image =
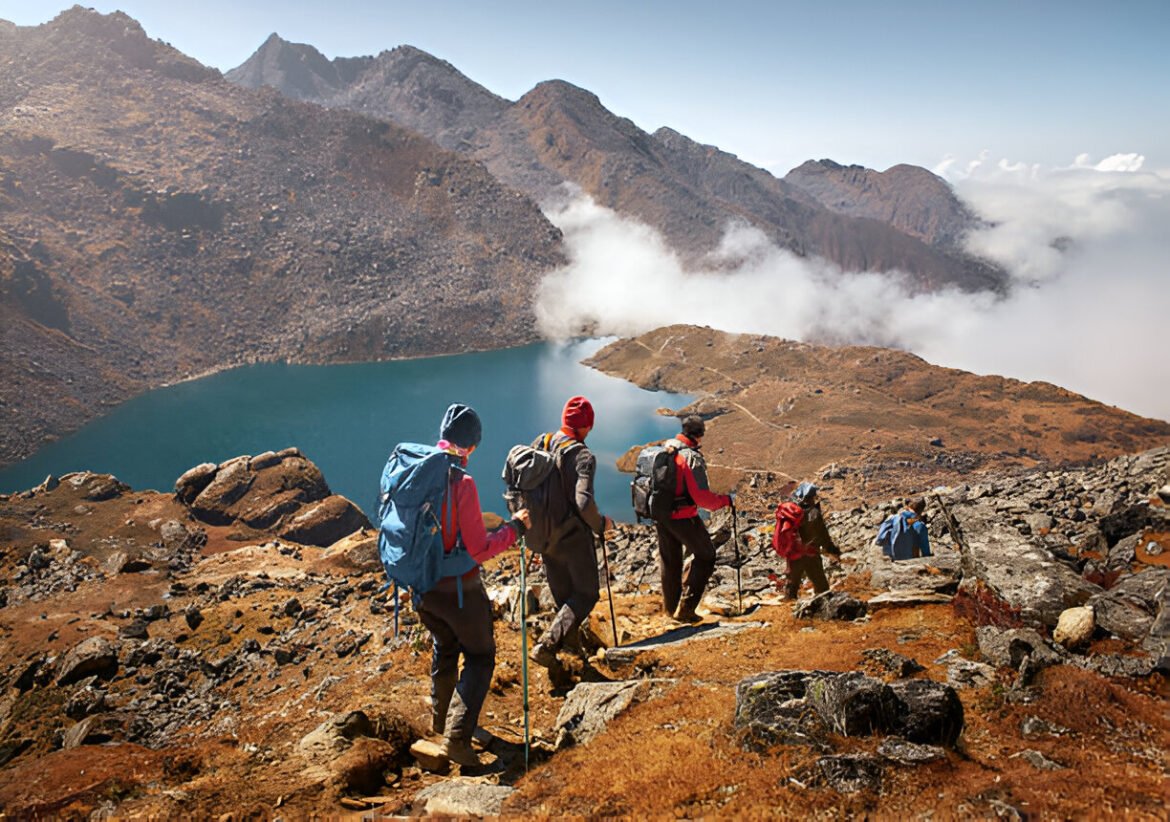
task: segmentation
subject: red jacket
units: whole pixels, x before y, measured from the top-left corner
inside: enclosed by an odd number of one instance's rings
[[[712,511],[718,510],[730,504],[730,496],[712,493],[708,487],[705,462],[698,450],[699,444],[681,433],[673,441],[681,447],[675,454],[676,476],[675,499],[689,499],[690,503],[675,509],[671,515],[671,519],[687,519],[697,516],[699,507]]]
[[[476,484],[470,475],[464,474],[451,487],[451,492],[443,502],[441,521],[444,545],[448,551],[455,546],[457,537],[461,537],[464,545],[474,560],[480,565],[504,551],[516,542],[520,536],[511,525],[507,524],[489,533],[485,530]],[[477,567],[463,576],[469,577],[478,573]],[[450,509],[450,501],[454,499],[454,514]]]

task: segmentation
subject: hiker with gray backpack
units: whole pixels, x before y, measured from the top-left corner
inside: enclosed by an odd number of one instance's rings
[[[559,666],[557,653],[563,649],[581,653],[579,630],[600,598],[599,572],[593,536],[614,528],[612,519],[600,513],[593,494],[596,459],[584,442],[594,425],[594,410],[586,397],[574,396],[564,404],[560,430],[538,436],[530,446],[519,445],[510,450],[503,473],[510,510],[524,505],[530,512],[531,527],[526,536],[526,544],[542,558],[548,585],[558,609],[549,628],[528,656],[537,664],[549,669]]]
[[[527,510],[517,510],[510,521],[489,533],[485,530],[476,484],[465,468],[482,437],[482,424],[475,410],[459,403],[449,406],[442,420],[436,446],[400,443],[390,456],[381,478],[379,504],[379,553],[390,580],[412,591],[414,608],[432,637],[431,689],[433,733],[445,737],[444,754],[463,767],[481,764],[470,742],[491,682],[495,661],[492,609],[480,575],[480,565],[514,545],[524,534],[529,521]],[[458,672],[460,654],[464,660],[462,673]]]
[[[693,623],[701,620],[696,611],[715,566],[716,551],[705,524],[699,515],[699,507],[714,511],[733,504],[734,496],[713,493],[708,486],[705,461],[700,450],[706,424],[700,416],[690,415],[681,420],[681,433],[659,446],[648,447],[639,454],[636,477],[631,486],[633,505],[637,516],[654,520],[661,563],[661,585],[665,612],[678,621]],[[691,560],[683,576],[683,549],[690,551]]]

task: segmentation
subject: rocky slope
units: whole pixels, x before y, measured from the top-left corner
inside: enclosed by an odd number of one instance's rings
[[[808,193],[828,209],[849,216],[874,219],[892,226],[931,245],[944,249],[959,249],[963,234],[976,223],[976,218],[942,179],[924,169],[904,164],[879,172],[856,165],[843,166],[830,160],[809,161],[785,174],[784,181]]]
[[[41,27],[0,27],[0,400],[7,420],[0,434],[0,462],[26,456],[39,442],[75,428],[106,406],[144,388],[243,362],[272,359],[318,362],[429,354],[519,344],[536,336],[528,300],[541,275],[561,261],[559,233],[527,199],[504,187],[483,169],[398,126],[243,89],[147,35],[122,13],[105,16],[76,7]]]
[[[829,595],[786,604],[777,600],[767,510],[747,507],[733,526],[725,511],[712,518],[720,558],[699,626],[678,627],[659,613],[654,535],[646,526],[623,526],[608,544],[616,626],[604,602],[596,609],[584,642],[599,653],[552,678],[530,669],[531,771],[524,769],[517,554],[509,552],[490,565],[499,659],[482,721],[485,766],[453,776],[418,745],[428,716],[426,639],[407,606],[397,639],[371,532],[352,529],[315,467],[294,449],[195,468],[178,480],[175,495],[132,491],[111,477],[78,473],[0,500],[0,812],[13,817],[308,815],[362,810],[467,814],[755,816],[764,813],[892,817],[1156,815],[1162,812],[1170,728],[1166,713],[1170,596],[1166,551],[1170,546],[1170,450],[1165,448],[1084,469],[994,475],[931,498],[933,557],[891,564],[870,541],[893,500],[843,507],[826,491],[829,526],[844,552]],[[532,640],[549,619],[549,597],[536,570],[528,604]],[[317,510],[315,538],[289,528]]]
[[[650,134],[605,109],[596,95],[562,81],[542,82],[514,103],[499,98],[446,63],[407,45],[371,57],[327,59],[309,45],[288,43],[274,34],[242,65],[228,73],[228,78],[253,89],[268,85],[296,98],[377,116],[419,131],[444,146],[482,160],[500,180],[543,201],[568,180],[600,203],[657,228],[680,253],[694,261],[714,249],[729,222],[750,224],[762,230],[772,241],[801,255],[825,257],[847,270],[898,270],[908,273],[917,286],[928,290],[952,284],[971,290],[1004,288],[1002,272],[962,254],[954,240],[940,244],[923,236],[922,227],[939,223],[956,232],[973,224],[971,218],[956,226],[953,219],[964,217],[944,181],[919,168],[906,175],[900,166],[881,176],[884,186],[859,193],[839,188],[834,199],[850,198],[848,206],[821,201],[818,191],[805,192],[804,176],[781,180],[712,146],[701,145],[666,127]]]
[[[858,346],[824,347],[760,336],[731,334],[690,326],[673,326],[608,345],[587,362],[594,367],[645,387],[700,395],[689,409],[712,420],[704,446],[712,473],[730,484],[747,475],[766,497],[791,482],[809,479],[831,486],[840,500],[896,496],[965,480],[981,471],[1050,466],[1112,457],[1170,443],[1170,423],[1144,418],[1091,400],[1048,383],[1029,383],[932,366],[912,353]]]

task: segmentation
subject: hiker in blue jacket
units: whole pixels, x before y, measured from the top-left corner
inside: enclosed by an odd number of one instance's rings
[[[513,519],[490,533],[485,530],[476,484],[470,475],[462,472],[451,484],[443,503],[440,520],[445,550],[449,551],[460,541],[478,565],[461,577],[443,577],[435,588],[423,595],[418,611],[421,621],[432,635],[433,647],[431,671],[432,729],[436,734],[445,736],[445,755],[462,766],[477,766],[480,762],[470,743],[491,681],[495,663],[495,646],[491,605],[481,580],[479,565],[517,543],[529,524],[527,509],[515,512]],[[443,416],[437,447],[461,458],[464,465],[481,440],[483,426],[476,412],[467,405],[452,404]],[[460,654],[465,658],[461,675],[458,670]]]
[[[876,541],[882,548],[883,554],[893,560],[903,560],[920,557],[932,557],[925,515],[925,498],[907,499],[903,509],[887,518],[880,526]]]

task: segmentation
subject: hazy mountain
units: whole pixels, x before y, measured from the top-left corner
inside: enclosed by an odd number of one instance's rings
[[[146,34],[125,14],[101,15],[78,7],[37,28],[0,27],[0,333],[0,399],[7,417],[0,440],[0,461],[10,461],[135,391],[200,372],[253,360],[331,361],[435,353],[515,344],[535,338],[528,298],[543,273],[560,262],[560,234],[528,199],[503,186],[479,164],[443,150],[423,137],[392,124],[243,89]]]
[[[944,248],[956,248],[964,232],[972,226],[976,218],[956,196],[948,184],[936,175],[920,167],[903,164],[879,172],[856,165],[844,166],[830,160],[809,161],[787,173],[783,181],[808,193],[828,209],[848,216],[872,218],[888,224],[927,243]]]
[[[651,135],[605,109],[596,95],[562,81],[542,82],[513,104],[499,98],[446,63],[407,45],[370,58],[330,61],[310,46],[289,43],[273,35],[244,65],[228,73],[228,78],[250,87],[269,86],[295,97],[371,114],[410,127],[446,146],[480,159],[501,180],[541,201],[554,194],[563,183],[570,180],[604,205],[657,227],[675,248],[694,261],[715,247],[729,221],[756,225],[775,242],[800,254],[822,256],[849,270],[898,270],[910,273],[922,289],[954,284],[972,290],[1004,287],[1003,272],[959,252],[953,239],[974,221],[962,211],[946,183],[923,169],[881,175],[883,186],[841,206],[849,198],[844,186],[830,204],[803,174],[789,182],[711,146],[699,144],[666,127]],[[922,230],[937,223],[946,227],[950,242],[937,242]],[[320,73],[313,81],[298,78],[311,70]],[[353,66],[355,72],[349,82],[339,79]]]

